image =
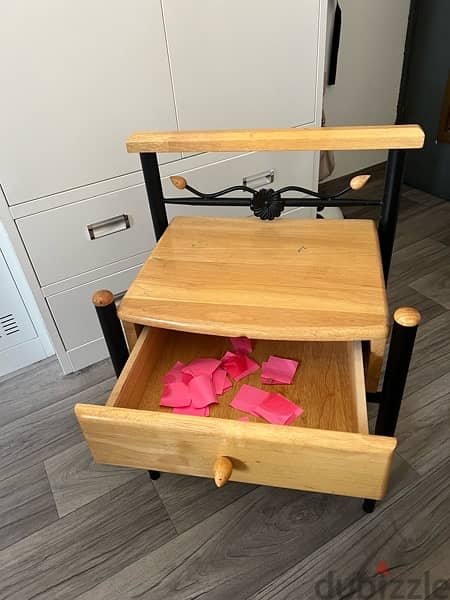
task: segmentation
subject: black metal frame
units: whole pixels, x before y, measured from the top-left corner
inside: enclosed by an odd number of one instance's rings
[[[118,317],[115,303],[111,294],[112,301],[110,304],[102,305],[94,305],[97,315],[108,349],[116,376],[119,376],[128,358],[129,354],[121,323]]]
[[[381,206],[381,212],[378,229],[381,256],[385,282],[387,282],[394,243],[405,157],[405,150],[391,150],[388,155],[383,200],[346,199],[340,197],[350,190],[350,187],[332,196],[325,196],[298,186],[290,186],[277,190],[255,190],[246,186],[234,186],[213,194],[204,194],[186,184],[186,189],[192,193],[192,197],[164,198],[156,153],[141,153],[140,156],[153,225],[156,239],[159,240],[168,226],[166,204],[200,205],[207,206],[250,206],[256,215],[255,204],[260,217],[270,219],[280,215],[275,213],[281,208],[280,214],[284,207],[367,206]],[[379,407],[375,434],[390,436],[394,435],[415,338],[417,326],[409,327],[395,322],[393,327],[389,353],[381,392],[367,393],[367,401],[377,403]],[[117,375],[119,375],[128,357],[128,353],[124,333],[116,313],[115,302],[105,307],[96,307],[100,322]],[[282,198],[282,194],[288,191],[297,191],[311,194],[309,198]],[[251,198],[222,197],[237,190],[251,193]],[[363,507],[366,512],[373,512],[376,500],[365,499]],[[149,471],[150,477],[155,480],[160,476],[159,471]],[[275,202],[279,203],[275,210],[263,212],[264,207],[273,207]],[[267,193],[259,196],[261,191]]]
[[[378,402],[379,406],[375,428],[375,435],[394,437],[403,396],[403,394],[415,341],[418,325],[410,326],[403,325],[394,320],[382,388],[381,392],[371,396],[376,398],[368,398],[368,400]],[[375,500],[365,499],[363,505],[365,512],[372,512],[375,507]]]

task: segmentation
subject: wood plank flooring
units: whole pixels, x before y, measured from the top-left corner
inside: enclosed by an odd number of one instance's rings
[[[130,599],[167,600],[295,600],[313,598],[395,598],[450,599],[450,450],[449,427],[450,383],[450,203],[405,186],[389,286],[391,309],[407,303],[418,307],[423,315],[398,428],[399,443],[389,494],[371,516],[362,512],[360,500],[232,483],[219,490],[208,480],[166,474],[153,483],[143,471],[94,465],[72,413],[75,402],[103,403],[114,383],[113,372],[108,360],[63,378],[56,360],[48,359],[0,380],[0,599],[17,600],[126,600]],[[380,194],[382,169],[378,168],[365,196]],[[347,208],[346,216],[365,217],[373,215],[372,208]],[[385,561],[389,573],[376,573],[381,561]],[[411,580],[419,581],[411,592]]]

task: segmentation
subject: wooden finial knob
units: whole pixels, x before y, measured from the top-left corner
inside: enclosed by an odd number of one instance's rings
[[[223,487],[227,482],[231,476],[233,467],[232,463],[230,459],[222,456],[217,459],[214,464],[214,480],[217,487]]]
[[[181,190],[186,188],[187,184],[187,182],[185,178],[180,176],[171,176],[170,179],[173,185],[177,188]]]
[[[107,290],[100,290],[95,292],[92,298],[93,304],[97,307],[102,307],[110,305],[114,302],[114,296],[111,291]]]
[[[420,312],[416,309],[412,307],[401,307],[396,310],[394,314],[394,318],[395,322],[402,326],[407,327],[415,327],[419,324],[421,320],[421,316]]]
[[[369,174],[362,174],[364,175],[359,175],[354,177],[351,179],[349,184],[351,189],[355,190],[359,190],[363,188],[372,176]]]

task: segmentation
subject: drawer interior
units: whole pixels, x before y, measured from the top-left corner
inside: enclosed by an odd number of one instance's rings
[[[251,356],[260,364],[271,355],[295,359],[301,362],[292,385],[262,385],[260,370],[233,384],[233,388],[218,398],[219,404],[210,406],[210,417],[195,417],[202,420],[214,417],[238,421],[244,414],[228,405],[242,384],[246,383],[265,390],[280,393],[301,406],[306,412],[289,427],[301,427],[358,433],[368,433],[368,425],[361,346],[360,342],[300,342],[253,340],[253,352]],[[108,406],[171,413],[171,409],[159,406],[159,402],[163,387],[162,377],[177,361],[188,362],[199,357],[221,358],[226,351],[232,349],[229,338],[153,328],[144,328],[108,401]],[[266,423],[263,419],[248,415],[250,421]]]

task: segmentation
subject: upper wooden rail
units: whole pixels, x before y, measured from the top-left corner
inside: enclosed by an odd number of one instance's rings
[[[383,125],[379,126],[358,126],[315,128],[259,129],[165,132],[136,132],[127,139],[127,150],[131,153],[158,152],[207,152],[270,151],[327,150],[411,149],[422,148],[424,141],[424,133],[419,125]]]

